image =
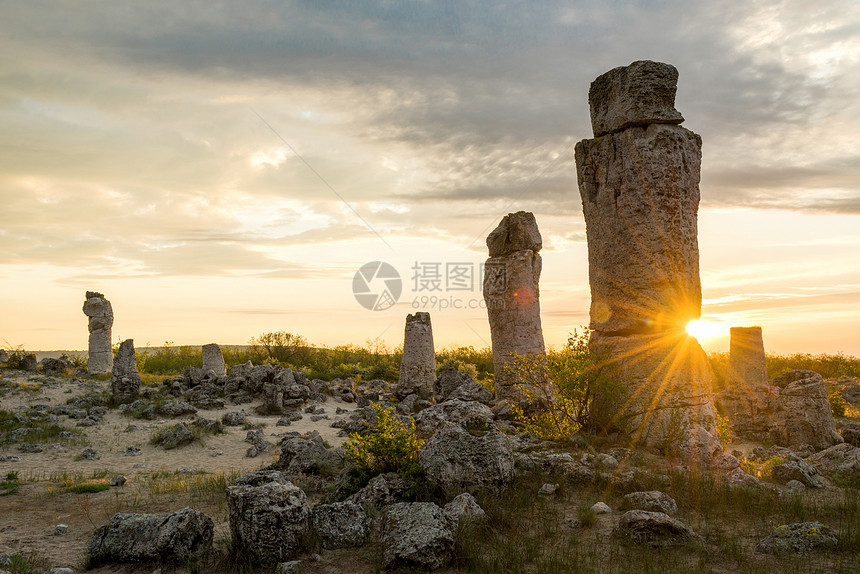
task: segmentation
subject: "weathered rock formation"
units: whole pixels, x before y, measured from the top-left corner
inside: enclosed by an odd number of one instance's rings
[[[124,403],[134,399],[139,394],[142,381],[137,367],[135,350],[132,339],[127,339],[121,343],[111,371],[111,388],[113,397],[116,402]]]
[[[88,316],[89,341],[88,346],[88,373],[93,374],[103,374],[110,373],[113,365],[113,356],[111,344],[111,329],[113,322],[113,315],[111,303],[101,293],[87,291],[83,310],[84,314]]]
[[[766,360],[761,327],[731,327],[730,332],[730,357],[724,387],[717,397],[717,406],[724,415],[728,416],[734,425],[734,431],[737,435],[750,438],[759,438],[768,432],[773,416],[771,409],[775,393],[768,380]]]
[[[218,344],[213,343],[202,346],[202,368],[204,372],[212,371],[217,376],[222,376],[226,375],[226,367],[221,350]]]
[[[608,363],[605,372],[616,386],[597,388],[591,418],[598,426],[620,428],[640,444],[675,449],[707,457],[719,449],[709,369],[706,356],[696,340],[685,334],[686,323],[700,317],[701,299],[697,237],[697,219],[702,138],[677,124],[684,120],[673,106],[678,74],[674,66],[642,60],[608,72],[594,81],[588,94],[595,138],[578,142],[575,152],[579,187],[587,228],[591,306],[592,348]]]
[[[397,503],[387,507],[384,516],[382,533],[383,567],[389,569],[400,567],[410,567],[425,570],[435,570],[445,565],[453,557],[456,529],[456,521],[433,502],[416,502],[414,503]]]
[[[514,385],[526,383],[517,379],[516,375],[505,368],[516,356],[524,357],[531,356],[541,361],[545,360],[545,350],[540,318],[539,285],[542,262],[539,252],[542,246],[542,240],[533,213],[520,211],[506,215],[495,230],[490,233],[486,240],[489,251],[489,257],[485,265],[483,284],[483,294],[487,307],[492,341],[496,396],[500,399],[516,399],[521,395]]]
[[[310,526],[310,509],[303,491],[289,482],[275,481],[258,484],[237,484],[227,488],[227,501],[230,527],[234,548],[244,550],[255,564],[271,565],[295,557],[304,547],[306,536]]]
[[[209,516],[187,507],[176,512],[161,514],[140,514],[120,513],[114,514],[109,523],[96,529],[86,547],[91,565],[115,562],[173,561],[177,562],[190,560],[208,555],[212,550],[214,524]]]
[[[822,450],[844,441],[836,429],[827,393],[826,386],[821,375],[812,371],[802,370],[792,370],[773,378],[773,384],[779,393],[776,399],[775,413],[771,429],[771,437],[776,444],[787,446],[811,445],[815,450]]]
[[[401,399],[414,394],[425,400],[431,397],[436,379],[435,351],[433,341],[432,327],[429,312],[418,312],[407,316],[406,320],[403,352],[398,383],[395,392],[396,396]]]

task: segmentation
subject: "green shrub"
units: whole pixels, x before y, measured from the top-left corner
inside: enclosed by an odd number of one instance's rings
[[[78,494],[84,494],[95,493],[105,491],[110,489],[110,484],[105,480],[101,480],[99,481],[90,481],[81,483],[77,483],[70,486],[69,490]]]
[[[600,366],[602,362],[589,348],[589,331],[584,327],[581,335],[575,330],[569,337],[567,343],[561,350],[547,352],[545,363],[541,357],[516,355],[505,367],[520,384],[516,385],[523,397],[522,401],[512,403],[511,407],[519,421],[525,425],[525,430],[544,438],[559,439],[572,435],[588,423],[588,412],[593,392],[597,385],[609,385],[608,381],[601,375]]]
[[[9,471],[0,482],[0,496],[14,494],[18,492],[20,487],[20,484],[17,471]]]
[[[350,434],[349,439],[342,447],[349,461],[354,465],[349,470],[350,489],[355,490],[362,488],[375,476],[394,471],[412,484],[410,495],[417,496],[427,492],[428,486],[422,470],[418,462],[418,452],[424,442],[417,438],[413,424],[405,425],[396,415],[393,408],[387,408],[378,404],[373,404],[378,420],[377,424],[367,426],[373,431],[364,437],[356,433]]]

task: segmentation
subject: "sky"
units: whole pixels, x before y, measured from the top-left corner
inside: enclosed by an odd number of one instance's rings
[[[589,293],[585,228],[573,154],[575,142],[592,136],[587,99],[589,83],[605,71],[643,59],[669,62],[680,70],[676,107],[703,141],[699,242],[704,316],[716,329],[700,341],[707,350],[728,351],[728,327],[762,325],[767,352],[860,353],[860,4],[853,0],[588,2],[277,1],[259,2],[0,1],[0,346],[34,349],[87,349],[87,320],[81,310],[86,290],[103,292],[114,308],[113,340],[134,338],[136,345],[243,343],[264,332],[289,331],[320,345],[402,344],[405,315],[417,311],[431,312],[436,347],[490,344],[489,325],[481,302],[480,273],[487,256],[485,238],[507,212],[533,211],[544,239],[541,308],[545,340],[556,347],[588,321]],[[356,274],[368,262],[374,270],[393,268],[401,282],[400,297],[386,309],[368,310],[353,296],[355,287],[379,294],[395,280]]]

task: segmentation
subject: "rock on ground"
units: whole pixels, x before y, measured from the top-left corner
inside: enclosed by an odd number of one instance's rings
[[[419,463],[424,470],[428,479],[437,484],[449,498],[463,492],[474,493],[482,489],[488,489],[497,493],[501,492],[514,477],[514,463],[512,450],[507,437],[499,432],[487,432],[476,436],[471,434],[460,426],[449,423],[435,433],[419,452]]]
[[[363,545],[369,533],[369,520],[362,506],[355,502],[348,501],[318,505],[312,509],[312,522],[314,530],[319,537],[323,548],[331,549],[359,547]]]
[[[670,516],[676,515],[678,510],[676,501],[670,496],[660,491],[640,491],[627,494],[622,499],[620,510],[641,510],[664,513]]]
[[[212,551],[214,524],[210,517],[187,507],[176,512],[161,514],[138,514],[118,513],[113,516],[108,524],[100,527],[95,532],[86,547],[91,564],[149,561],[181,561],[207,555]]]
[[[288,560],[296,556],[304,547],[306,534],[309,530],[310,511],[303,491],[291,483],[268,482],[258,486],[242,485],[234,485],[227,488],[227,501],[231,534],[234,548],[238,551],[246,554],[254,563],[270,565]]]
[[[456,524],[455,520],[433,502],[417,502],[415,503],[396,503],[386,508],[382,533],[383,567],[387,569],[398,567],[412,567],[430,570],[438,569],[448,563],[453,556]]]
[[[458,399],[452,399],[429,407],[423,410],[414,417],[416,434],[420,439],[425,440],[431,437],[436,431],[447,423],[457,424],[467,428],[471,426],[484,430],[491,428],[494,415],[491,409],[484,404],[474,401],[465,401]]]
[[[627,539],[636,544],[647,544],[653,546],[672,546],[689,544],[699,539],[692,529],[684,523],[661,512],[653,512],[641,510],[630,510],[621,517],[615,531],[616,535]]]
[[[806,370],[792,370],[773,378],[773,385],[778,389],[772,437],[777,444],[789,447],[808,444],[817,450],[822,450],[844,441],[836,428],[827,394],[826,386],[820,374]]]
[[[755,551],[764,554],[790,553],[803,554],[820,547],[825,548],[832,548],[837,545],[838,540],[834,532],[828,527],[819,522],[814,521],[776,526],[770,534],[756,545]]]

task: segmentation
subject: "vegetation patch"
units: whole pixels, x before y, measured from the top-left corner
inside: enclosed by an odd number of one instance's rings
[[[0,496],[14,494],[18,492],[20,488],[20,483],[17,471],[9,471],[0,482]]]

